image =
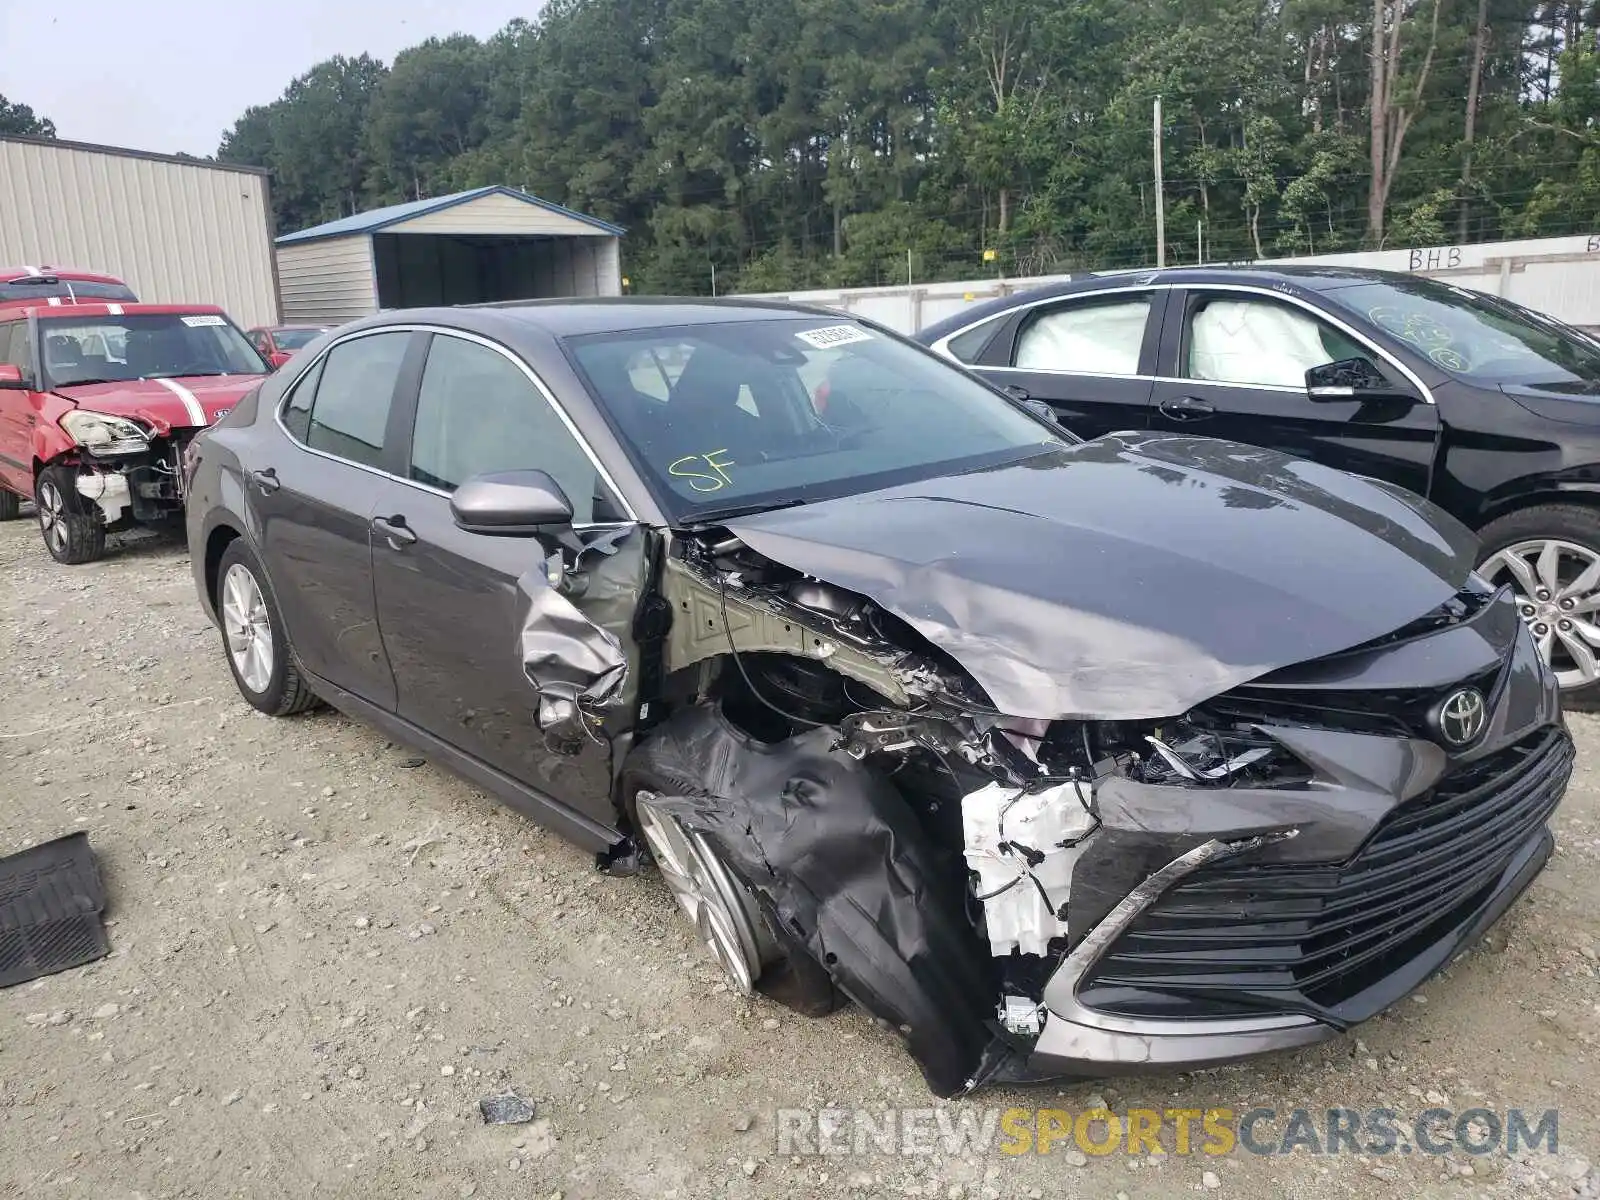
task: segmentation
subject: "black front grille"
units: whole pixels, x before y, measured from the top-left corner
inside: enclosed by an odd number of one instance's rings
[[[1182,879],[1139,917],[1092,970],[1079,994],[1092,1007],[1133,1016],[1189,1017],[1294,1012],[1354,1021],[1371,1014],[1341,1008],[1412,961],[1481,909],[1502,882],[1507,868],[1551,817],[1566,786],[1573,760],[1572,744],[1564,731],[1552,728],[1454,772],[1429,792],[1390,812],[1349,862],[1324,867],[1222,864]]]

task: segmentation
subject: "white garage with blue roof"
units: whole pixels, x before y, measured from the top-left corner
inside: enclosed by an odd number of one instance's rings
[[[524,299],[617,295],[621,293],[620,240],[624,229],[509,187],[491,186],[369,211],[276,238],[276,255],[283,323],[341,323],[387,309]]]

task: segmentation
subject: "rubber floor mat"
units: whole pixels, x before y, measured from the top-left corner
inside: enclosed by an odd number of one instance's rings
[[[0,987],[7,987],[88,963],[109,954],[110,947],[101,918],[105,905],[104,887],[85,832],[77,832],[0,859]]]

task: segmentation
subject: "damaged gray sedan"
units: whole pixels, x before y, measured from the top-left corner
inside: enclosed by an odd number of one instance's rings
[[[191,445],[184,467],[193,572],[242,695],[260,711],[288,715],[322,699],[411,745],[626,872],[648,857],[735,986],[819,1015],[849,998],[902,1035],[934,1092],[951,1096],[994,1082],[1200,1065],[1315,1042],[1375,1014],[1446,963],[1501,915],[1545,864],[1573,757],[1552,678],[1510,600],[1472,576],[1472,535],[1417,496],[1263,449],[1183,436],[1120,433],[1083,444],[972,377],[885,331],[826,312],[748,302],[577,302],[392,312],[325,334]]]

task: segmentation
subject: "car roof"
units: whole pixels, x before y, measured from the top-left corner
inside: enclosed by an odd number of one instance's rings
[[[0,283],[33,278],[53,278],[112,284],[126,286],[122,279],[108,274],[72,268],[64,268],[40,265],[41,266],[20,266],[10,267],[0,266]]]
[[[474,313],[492,314],[496,319],[528,325],[555,337],[688,325],[812,318],[855,319],[849,314],[820,306],[745,298],[639,297],[588,298],[499,302],[448,309],[459,318]]]
[[[1357,283],[1416,278],[1405,273],[1332,265],[1304,264],[1243,264],[1227,266],[1193,266],[1107,272],[1073,277],[1067,281],[1024,290],[971,306],[922,329],[915,336],[926,343],[1015,308],[1019,304],[1131,286],[1154,285],[1173,287],[1231,283],[1312,291],[1327,291]]]
[[[21,309],[21,315],[30,315],[43,319],[81,320],[85,317],[151,315],[226,315],[223,309],[214,305],[143,303],[128,302],[97,302],[55,306],[37,305]]]

